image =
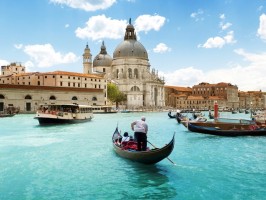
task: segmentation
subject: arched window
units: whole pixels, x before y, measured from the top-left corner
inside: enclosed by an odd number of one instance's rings
[[[92,101],[97,101],[97,97],[92,97]]]
[[[72,100],[78,100],[78,99],[75,95],[74,97],[73,95]]]
[[[136,67],[134,70],[134,78],[138,79],[139,77],[138,73],[138,69]]]
[[[128,77],[131,78],[132,78],[132,69],[130,67],[128,70]]]
[[[49,99],[52,100],[56,100],[56,98],[53,94],[52,97],[51,95]]]
[[[27,95],[26,94],[25,99],[31,99],[33,98],[29,95]]]
[[[0,99],[5,99],[4,95],[0,94]]]
[[[140,91],[139,87],[135,86],[134,85],[131,89],[131,91]]]

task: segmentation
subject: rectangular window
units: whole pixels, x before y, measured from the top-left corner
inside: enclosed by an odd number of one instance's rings
[[[70,87],[70,82],[68,82],[68,86]]]
[[[63,86],[63,82],[60,82],[60,86]]]
[[[40,85],[40,81],[39,80],[37,84]]]

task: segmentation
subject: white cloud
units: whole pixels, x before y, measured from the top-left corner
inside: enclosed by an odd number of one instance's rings
[[[217,36],[218,37],[212,37],[207,40],[203,45],[199,45],[199,47],[208,48],[222,48],[224,46],[225,42],[226,41],[222,38]]]
[[[17,49],[21,49],[23,46],[23,44],[16,44],[13,46]]]
[[[85,27],[83,28],[77,28],[75,32],[77,37],[81,38],[82,39],[89,39],[96,40],[105,38],[116,39],[122,38],[127,24],[126,20],[116,20],[109,18],[108,18],[104,15],[97,15],[99,16],[94,16],[90,18],[87,22]]]
[[[204,19],[205,18],[201,16],[204,14],[204,11],[200,9],[196,12],[191,13],[190,17],[194,19],[196,20],[194,21],[203,21]]]
[[[65,24],[65,28],[68,28],[70,25],[69,24]]]
[[[228,22],[226,23],[221,22],[220,25],[221,29],[224,30],[225,30],[232,26],[232,24]]]
[[[234,40],[234,33],[233,31],[229,31],[226,36],[222,37],[224,38],[218,36],[209,38],[203,45],[198,45],[198,47],[209,48],[221,48],[226,44],[231,44],[236,43],[236,40]]]
[[[34,70],[32,70],[34,67],[34,65],[32,61],[26,61],[24,65],[26,68],[26,72],[30,72]]]
[[[61,5],[65,5],[72,8],[79,9],[87,11],[91,11],[102,10],[106,9],[110,7],[115,3],[116,3],[116,0],[50,0],[50,2]]]
[[[258,90],[266,91],[266,81],[265,77],[266,71],[265,64],[266,66],[266,52],[260,53],[261,54],[247,53],[242,49],[238,49],[234,51],[239,55],[244,57],[242,58],[249,63],[246,66],[237,64],[232,65],[222,69],[216,69],[208,71],[203,71],[194,67],[189,67],[180,69],[173,72],[166,72],[168,73],[160,72],[159,74],[165,77],[166,85],[184,86],[184,87],[196,85],[202,82],[214,83],[225,82],[233,84],[238,86],[238,89],[243,91]]]
[[[29,55],[32,61],[39,67],[49,67],[60,64],[65,64],[77,62],[78,58],[74,53],[70,52],[66,54],[63,54],[59,52],[56,52],[51,44],[47,44],[41,45],[38,44],[34,45],[28,45],[24,47],[24,52],[28,55]]]
[[[219,18],[222,20],[226,19],[225,18],[225,14],[220,14]]]
[[[167,52],[171,51],[171,47],[170,49],[166,44],[162,43],[160,43],[152,50],[156,53],[163,53],[169,51]]]
[[[0,58],[0,66],[5,66],[10,64],[10,62],[6,60],[1,60]]]
[[[136,32],[139,32],[144,31],[146,33],[151,30],[159,31],[160,29],[164,24],[166,20],[166,18],[158,15],[142,15],[138,17],[137,18],[135,21],[135,26]]]
[[[236,40],[234,40],[234,32],[233,31],[229,31],[225,37],[224,35],[224,39],[227,44],[231,44],[236,43]]]
[[[260,24],[258,29],[257,32],[258,35],[261,39],[266,41],[266,15],[264,14],[263,13],[260,17]]]

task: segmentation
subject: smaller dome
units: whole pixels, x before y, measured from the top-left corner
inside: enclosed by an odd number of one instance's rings
[[[93,63],[93,67],[104,66],[109,67],[107,66],[111,66],[112,62],[112,58],[111,56],[107,54],[106,48],[104,44],[104,41],[102,44],[100,53],[94,58]]]

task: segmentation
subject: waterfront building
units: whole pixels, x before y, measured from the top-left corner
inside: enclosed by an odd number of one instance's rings
[[[25,72],[25,67],[18,63],[11,63],[10,65],[1,67],[0,86],[0,112],[2,112],[9,106],[19,107],[21,112],[27,112],[25,113],[35,112],[39,104],[74,103],[90,105],[106,105],[106,84],[106,80],[102,76],[95,74],[89,74],[60,71],[39,73],[41,72],[31,72],[29,73]]]
[[[176,98],[176,101],[171,100],[168,105],[174,107],[181,109],[194,110],[192,109],[199,110],[212,110],[213,108],[214,102],[217,102],[220,108],[220,109],[231,108],[238,108],[238,90],[237,86],[235,86],[229,83],[223,83],[211,84],[203,82],[193,86],[192,88],[179,87],[171,86],[166,86],[166,92],[172,92],[172,96]],[[169,96],[169,93],[166,95]]]
[[[239,108],[244,109],[252,109],[256,110],[261,109],[265,109],[266,101],[266,93],[261,91],[249,91],[245,92],[243,91],[239,91]]]

